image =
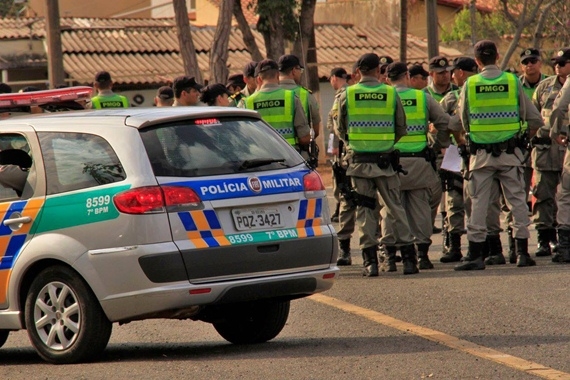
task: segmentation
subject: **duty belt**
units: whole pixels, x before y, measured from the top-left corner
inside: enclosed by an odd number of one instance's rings
[[[386,169],[390,166],[391,162],[391,153],[375,153],[373,154],[356,154],[351,158],[352,163],[370,163],[377,164],[381,169]]]
[[[489,153],[496,157],[500,156],[502,153],[513,154],[516,147],[519,146],[519,142],[517,138],[514,137],[505,141],[497,143],[483,144],[476,143],[471,141],[469,145],[471,155],[476,155],[478,150],[484,150]]]

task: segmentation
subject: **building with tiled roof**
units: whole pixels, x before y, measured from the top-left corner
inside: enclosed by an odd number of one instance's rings
[[[183,73],[182,59],[180,54],[174,19],[106,19],[62,18],[60,22],[64,68],[69,84],[84,85],[91,83],[95,72],[103,69],[112,72],[114,83],[124,87],[141,86],[156,87]],[[371,51],[395,57],[399,56],[398,31],[387,27],[367,28],[351,25],[316,25],[316,39],[319,77],[326,78],[333,67],[342,66],[349,68],[363,54]],[[44,19],[0,19],[0,67],[4,80],[13,85],[30,85],[12,77],[20,70],[32,67],[47,67],[44,43],[46,37]],[[209,78],[209,53],[216,27],[193,27],[192,35],[200,68],[205,79]],[[231,73],[241,72],[243,65],[252,59],[246,49],[239,28],[233,27],[229,42],[228,66]],[[427,44],[424,40],[409,36],[407,50],[409,63],[427,63]],[[266,55],[262,35],[253,30],[254,35],[262,55]],[[454,49],[440,48],[442,54],[452,57],[462,54]],[[48,78],[36,78],[35,85]]]

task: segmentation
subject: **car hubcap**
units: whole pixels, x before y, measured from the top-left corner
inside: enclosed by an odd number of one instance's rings
[[[46,285],[39,293],[35,303],[34,314],[35,328],[44,344],[54,350],[64,350],[71,346],[76,339],[81,327],[81,314],[77,297],[70,287],[60,282],[53,282]]]

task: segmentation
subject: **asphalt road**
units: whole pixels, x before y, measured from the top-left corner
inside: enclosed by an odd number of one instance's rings
[[[435,234],[432,250],[435,268],[412,276],[403,276],[400,267],[397,273],[382,273],[378,278],[362,278],[361,273],[361,257],[353,240],[353,266],[341,268],[341,273],[333,289],[322,294],[293,302],[288,322],[281,334],[270,343],[248,346],[234,346],[224,341],[210,325],[201,322],[158,320],[135,322],[123,326],[115,325],[109,346],[98,362],[76,365],[54,366],[43,363],[30,346],[25,331],[13,333],[0,351],[0,379],[7,379],[196,379],[531,379],[535,378],[570,379],[570,294],[568,287],[570,265],[552,264],[549,258],[539,258],[537,267],[521,268],[509,264],[474,272],[454,272],[452,264],[439,264],[441,237]],[[536,238],[534,230],[531,250],[535,250]]]

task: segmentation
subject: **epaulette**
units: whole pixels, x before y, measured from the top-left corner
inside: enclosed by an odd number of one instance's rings
[[[241,99],[243,96],[244,95],[240,92],[238,92],[230,96],[230,98],[237,101],[241,100]]]

